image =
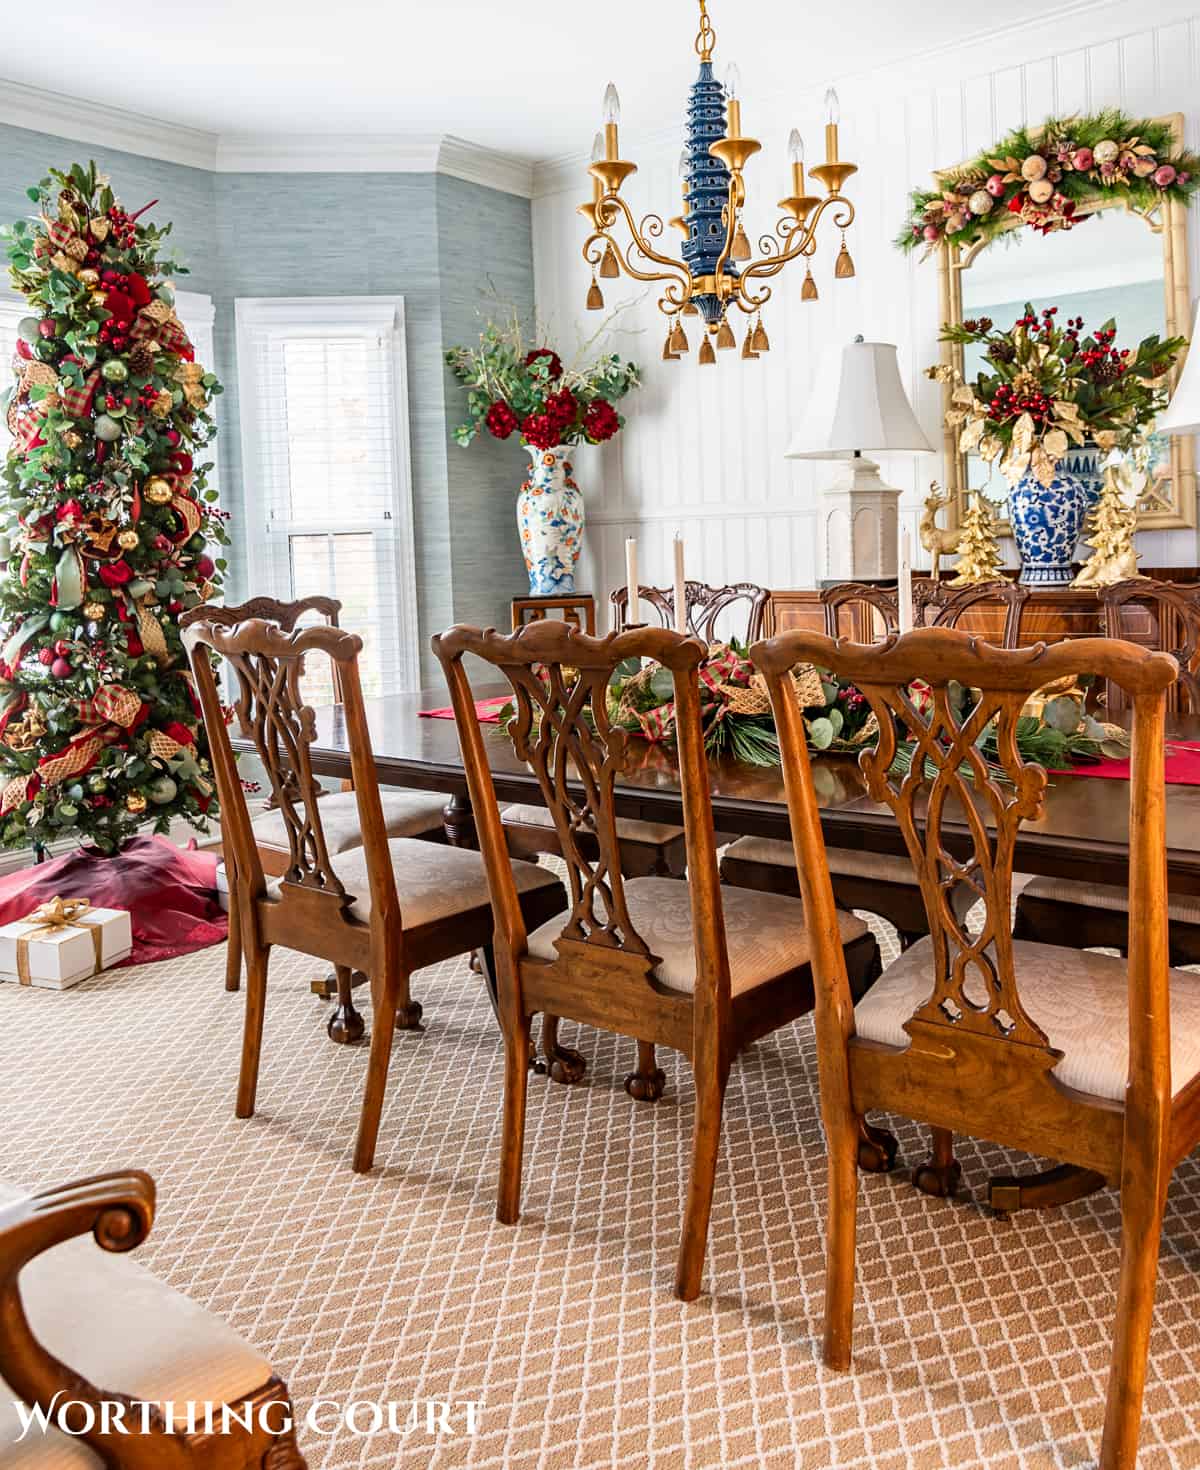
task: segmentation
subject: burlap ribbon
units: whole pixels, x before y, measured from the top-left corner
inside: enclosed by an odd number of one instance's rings
[[[99,925],[83,925],[79,921],[91,908],[90,900],[55,897],[32,912],[24,922],[34,926],[16,940],[16,960],[19,983],[28,987],[32,983],[29,966],[29,946],[32,941],[67,929],[78,928],[90,933],[97,970],[102,967],[103,945],[103,932]]]
[[[77,708],[80,721],[85,727],[58,751],[42,757],[33,773],[15,776],[5,785],[0,796],[0,816],[18,807],[44,787],[53,787],[88,772],[108,746],[137,724],[144,707],[142,701],[134,692],[117,685],[102,686],[92,698],[80,702]]]
[[[130,335],[134,341],[156,342],[175,354],[183,355],[192,346],[183,327],[171,306],[160,300],[150,302],[140,310],[133,324]]]

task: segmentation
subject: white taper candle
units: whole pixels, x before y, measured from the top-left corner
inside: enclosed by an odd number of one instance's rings
[[[912,583],[912,555],[911,532],[907,526],[901,530],[900,544],[898,586],[898,622],[900,634],[906,633],[912,630],[914,623],[914,613]]]
[[[678,533],[673,539],[674,564],[674,629],[681,634],[687,634],[687,613],[684,559],[684,541]]]
[[[637,551],[637,542],[635,538],[626,538],[625,545],[627,581],[627,609],[626,618],[629,625],[639,623],[639,590]]]

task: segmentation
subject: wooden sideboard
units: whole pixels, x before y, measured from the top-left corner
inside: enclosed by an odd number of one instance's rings
[[[1019,641],[1022,646],[1079,637],[1097,636],[1104,633],[1101,604],[1096,590],[1068,588],[1035,590],[1024,607]],[[824,632],[825,614],[819,589],[773,591],[766,611],[765,636],[795,628]],[[1153,648],[1178,646],[1180,640],[1171,610],[1165,610],[1161,622],[1149,608],[1133,604],[1125,609],[1125,635],[1132,641]],[[1002,641],[1006,609],[999,603],[983,603],[965,613],[957,626],[995,643]],[[842,632],[856,641],[872,641],[883,632],[878,612],[859,602],[842,610]],[[1200,568],[1147,569],[1143,574],[1161,581],[1200,582]],[[1110,708],[1122,708],[1121,691],[1112,689],[1109,696]],[[895,581],[877,581],[873,585],[894,589]],[[928,578],[914,578],[914,592],[917,583]],[[1175,704],[1181,691],[1174,691]]]

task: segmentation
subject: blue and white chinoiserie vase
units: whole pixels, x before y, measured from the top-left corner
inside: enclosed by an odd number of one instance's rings
[[[1072,448],[1059,461],[1058,468],[1083,481],[1088,492],[1088,509],[1093,508],[1098,501],[1103,487],[1102,452],[1094,445],[1085,445],[1078,448]]]
[[[1027,474],[1009,491],[1008,506],[1013,533],[1021,560],[1020,583],[1033,586],[1060,586],[1069,584],[1073,576],[1072,564],[1086,514],[1092,502],[1090,485],[1086,480],[1065,470],[1060,462],[1051,485],[1045,487],[1033,474]]]
[[[532,460],[530,475],[522,487],[517,504],[517,516],[522,548],[529,579],[531,596],[548,596],[574,593],[574,574],[582,546],[584,507],[582,494],[573,478],[570,447],[561,445],[548,451],[526,446]]]

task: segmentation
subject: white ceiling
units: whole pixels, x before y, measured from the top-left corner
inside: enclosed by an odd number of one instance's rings
[[[677,121],[697,64],[691,46],[699,12],[694,0],[396,0],[212,0],[200,5],[156,5],[145,15],[96,6],[93,0],[54,0],[5,47],[0,73],[7,80],[221,135],[452,134],[532,161],[585,151],[597,126],[604,83],[613,79],[622,92],[626,122],[640,134]],[[748,123],[755,93],[802,91],[990,32],[998,24],[996,6],[983,0],[860,0],[799,4],[794,0],[710,0],[719,75],[732,58],[741,66]],[[1008,0],[1001,13],[1005,28],[1046,14],[1046,0]]]

